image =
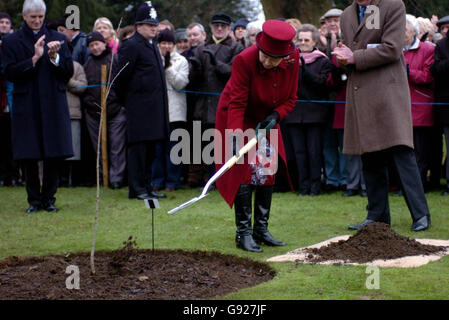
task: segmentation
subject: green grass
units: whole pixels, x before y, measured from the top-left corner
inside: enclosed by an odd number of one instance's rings
[[[235,233],[234,214],[217,192],[213,192],[205,199],[173,215],[166,215],[167,211],[200,194],[197,190],[181,190],[169,194],[168,198],[160,201],[161,209],[155,211],[155,249],[177,249],[218,251],[222,253],[264,261],[270,257],[283,254],[294,249],[310,245],[337,236],[352,233],[347,230],[347,225],[362,221],[365,217],[366,198],[357,197],[345,198],[339,193],[328,194],[317,197],[299,197],[292,193],[274,194],[270,224],[270,232],[277,238],[286,242],[286,247],[263,247],[263,253],[250,253],[236,248],[234,242]],[[365,286],[367,276],[365,267],[304,265],[293,263],[270,263],[277,273],[273,280],[254,287],[237,291],[220,299],[294,299],[449,299],[449,256],[419,268],[406,269],[394,268],[380,268],[380,290],[368,290]],[[11,256],[28,256],[72,252],[91,251],[96,188],[60,188],[56,196],[60,212],[53,214],[41,211],[33,215],[26,214],[26,193],[24,188],[0,188],[0,259]],[[131,234],[136,238],[139,248],[152,248],[151,220],[151,211],[146,209],[142,201],[127,199],[127,189],[116,190],[102,189],[96,250],[121,248],[123,243]],[[432,225],[430,230],[419,233],[411,232],[411,218],[403,198],[390,197],[392,217],[392,228],[401,235],[417,238],[449,239],[449,197],[443,197],[436,192],[427,194],[432,217]]]

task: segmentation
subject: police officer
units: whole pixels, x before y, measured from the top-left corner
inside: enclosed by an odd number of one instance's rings
[[[169,126],[167,90],[163,65],[155,40],[158,23],[157,12],[149,1],[140,6],[137,12],[135,25],[136,29],[135,34],[123,42],[119,51],[119,66],[118,70],[122,70],[116,82],[118,91],[122,97],[126,111],[127,118],[129,198],[145,199],[166,197],[164,194],[156,193],[151,186],[151,166],[154,158],[155,146],[157,141],[168,139]]]

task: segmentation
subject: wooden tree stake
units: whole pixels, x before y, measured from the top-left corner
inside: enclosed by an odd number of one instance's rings
[[[102,82],[101,91],[101,112],[103,115],[102,127],[101,142],[102,161],[103,179],[103,183],[104,187],[109,187],[108,172],[109,172],[108,167],[108,155],[107,132],[107,105],[106,101],[107,97],[107,87],[105,84],[107,81],[107,65],[101,65],[101,84]]]

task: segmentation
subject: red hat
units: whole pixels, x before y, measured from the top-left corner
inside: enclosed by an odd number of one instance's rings
[[[259,33],[256,37],[256,43],[259,49],[266,54],[270,56],[278,58],[285,57],[293,53],[295,49],[295,46],[292,40],[295,37],[296,33],[295,29],[287,23],[279,20],[268,20],[263,24],[262,29],[263,31]]]

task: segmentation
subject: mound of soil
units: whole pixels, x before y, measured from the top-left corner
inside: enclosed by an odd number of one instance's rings
[[[95,254],[95,275],[90,275],[90,253],[86,253],[23,258],[13,257],[0,261],[0,299],[78,299],[146,300],[151,299],[165,300],[192,299],[206,299],[227,294],[240,289],[253,286],[272,279],[275,273],[267,264],[213,252],[170,250],[149,250],[136,250],[129,240],[123,249],[112,251],[100,251]],[[71,265],[79,267],[79,289],[67,289],[66,282],[73,272],[66,273],[66,268]],[[69,279],[69,286],[76,283]]]
[[[365,263],[380,259],[385,260],[394,259],[408,256],[425,255],[431,255],[446,250],[448,247],[421,244],[415,240],[400,235],[393,231],[388,224],[376,222],[360,229],[355,235],[351,236],[348,240],[335,242],[320,248],[308,248],[304,250],[309,253],[308,258],[312,262],[319,262],[337,260],[342,260],[346,263]]]

